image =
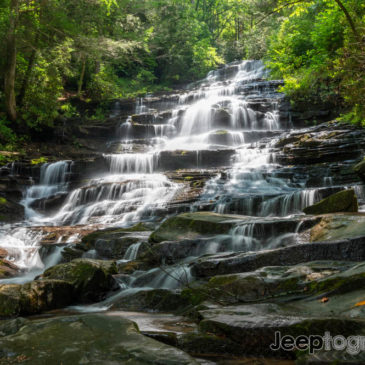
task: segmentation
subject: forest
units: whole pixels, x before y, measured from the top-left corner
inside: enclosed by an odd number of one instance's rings
[[[113,99],[141,96],[153,92],[178,88],[202,77],[210,70],[228,62],[245,59],[263,59],[271,71],[271,77],[285,79],[284,92],[291,97],[293,103],[324,104],[336,109],[341,119],[357,123],[364,123],[365,87],[365,4],[359,0],[303,0],[297,1],[277,0],[98,0],[1,0],[0,15],[0,30],[3,41],[0,46],[0,134],[2,149],[16,148],[17,142],[31,138],[45,127],[51,127],[59,114],[68,117],[78,115],[76,99],[99,104],[90,117],[101,118],[105,112],[103,106]]]
[[[0,0],[0,156],[0,364],[37,364],[224,365],[262,365],[365,364],[365,0]]]

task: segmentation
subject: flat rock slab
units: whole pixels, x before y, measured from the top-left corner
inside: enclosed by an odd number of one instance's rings
[[[291,232],[294,233],[300,222],[306,223],[301,225],[301,230],[314,224],[313,219],[300,217],[288,218],[269,218],[253,217],[238,215],[221,214],[210,212],[196,212],[194,213],[185,213],[167,219],[150,237],[150,242],[175,241],[185,239],[194,239],[200,236],[211,236],[221,234],[228,234],[232,228],[242,225],[254,225],[254,236],[267,237],[271,235]]]
[[[264,304],[244,305],[219,309],[204,310],[199,312],[203,319],[198,326],[203,333],[212,333],[219,336],[223,336],[242,346],[242,354],[259,354],[263,355],[272,354],[279,354],[289,356],[291,353],[283,353],[272,351],[269,346],[274,343],[276,331],[280,331],[282,336],[289,335],[296,337],[300,335],[324,335],[325,331],[330,331],[332,335],[339,335],[348,336],[362,333],[365,329],[365,320],[361,320],[327,317],[317,317],[313,315],[309,317],[303,316],[298,313],[290,313],[277,304],[263,303]],[[290,355],[294,357],[294,352]]]
[[[127,319],[115,316],[108,316],[99,314],[85,315],[53,318],[25,322],[18,332],[0,338],[0,363],[10,363],[20,358],[26,363],[37,364],[42,364],[59,362],[65,364],[130,364],[134,365],[145,364],[176,365],[185,364],[197,364],[195,360],[184,352],[144,336],[139,331],[135,323]]]
[[[365,261],[365,237],[357,238],[335,242],[324,242],[304,244],[300,244],[274,250],[270,250],[257,252],[215,255],[202,258],[192,265],[192,274],[197,277],[210,277],[218,275],[253,271],[262,267],[269,266],[273,266],[296,265],[301,263],[319,260]]]
[[[347,214],[334,214],[326,215],[322,216],[320,222],[311,229],[310,234],[311,241],[315,242],[326,241],[331,241],[357,237],[361,236],[365,236],[365,213],[352,214],[354,213],[349,213]]]

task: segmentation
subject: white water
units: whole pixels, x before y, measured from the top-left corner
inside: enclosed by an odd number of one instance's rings
[[[294,183],[288,179],[274,176],[278,168],[272,148],[275,139],[264,143],[246,143],[245,134],[257,131],[261,133],[284,132],[288,126],[288,122],[279,119],[278,102],[282,96],[269,86],[262,86],[262,79],[268,74],[261,61],[245,61],[236,64],[236,73],[230,73],[229,68],[213,71],[194,88],[180,95],[178,102],[173,105],[169,119],[162,125],[157,119],[158,113],[164,111],[162,106],[148,107],[148,98],[137,100],[135,114],[149,113],[153,116],[147,125],[140,123],[137,127],[146,133],[136,139],[147,141],[137,153],[132,152],[136,126],[131,115],[120,126],[117,134],[124,153],[104,154],[104,158],[109,167],[109,172],[96,177],[72,191],[68,191],[67,177],[73,164],[69,161],[62,161],[42,166],[39,184],[27,189],[23,202],[26,209],[27,225],[69,225],[126,226],[155,217],[155,211],[165,208],[182,188],[181,184],[172,181],[159,171],[160,154],[165,151],[179,151],[181,156],[186,151],[197,151],[197,166],[199,162],[200,151],[232,149],[236,151],[233,164],[226,172],[227,179],[215,178],[208,182],[200,202],[213,202],[212,210],[224,213],[236,213],[260,216],[284,216],[301,212],[304,207],[318,200],[316,189],[305,189],[305,184]],[[9,257],[16,265],[27,270],[41,270],[45,265],[38,254],[42,235],[38,232],[36,237],[30,227],[5,229],[0,238],[0,247],[4,247],[9,253]],[[147,282],[142,286],[157,288],[178,288],[184,280],[188,282],[192,279],[187,265],[178,266],[145,273]],[[244,251],[260,249],[262,244],[253,236],[253,226],[246,225],[232,232],[229,250]],[[67,191],[68,195],[62,207],[52,216],[44,216],[30,207],[35,200],[48,198]],[[139,247],[137,243],[131,246],[123,259],[128,260],[136,259]],[[218,240],[206,246],[204,252],[214,253],[222,245]],[[273,246],[281,245],[283,241],[293,238],[285,236],[277,239]],[[263,111],[254,111],[251,102],[260,103]],[[112,113],[113,118],[118,116],[120,106],[116,105]],[[137,277],[134,282],[140,282],[143,278]],[[60,252],[54,255],[57,262]],[[133,282],[127,284],[133,288]]]

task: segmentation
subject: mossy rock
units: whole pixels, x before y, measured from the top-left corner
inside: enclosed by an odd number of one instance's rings
[[[358,164],[354,166],[354,170],[363,181],[365,182],[365,159],[359,163]]]
[[[223,336],[217,336],[213,334],[199,333],[187,333],[179,336],[177,346],[178,347],[192,355],[197,356],[207,356],[212,357],[225,354],[230,356],[242,354],[242,349],[240,345],[229,339]]]
[[[111,261],[107,261],[87,259],[77,259],[68,263],[56,265],[46,270],[41,277],[44,279],[55,279],[65,281],[73,285],[76,301],[85,302],[97,301],[103,299],[106,293],[116,287],[116,282],[112,275],[117,273],[117,268],[115,262]]]
[[[304,213],[314,215],[333,213],[340,212],[358,212],[358,205],[357,198],[353,189],[348,189],[350,190],[345,190],[335,193],[315,204],[304,209]]]
[[[74,298],[74,287],[69,283],[62,280],[37,280],[23,285],[17,284],[7,284],[0,286],[0,317],[13,317],[21,315],[27,315],[39,313],[46,310],[61,308],[71,304]]]
[[[119,364],[142,365],[197,365],[196,361],[183,351],[154,340],[145,336],[140,333],[136,324],[130,320],[117,316],[98,314],[83,315],[40,319],[26,322],[17,332],[0,338],[0,363],[8,364],[22,362],[32,364]]]
[[[11,223],[20,221],[24,219],[24,207],[21,205],[17,203],[8,200],[3,197],[0,197],[0,222]]]
[[[233,215],[227,215],[208,212],[197,212],[195,213],[186,213],[173,217],[167,219],[156,231],[151,234],[150,239],[151,242],[173,241],[184,239],[193,239],[203,235],[208,236],[220,234],[227,234],[231,228],[232,228],[240,222],[242,223],[242,217]]]
[[[182,310],[191,305],[190,301],[185,297],[176,292],[164,289],[155,289],[151,290],[142,290],[127,296],[124,296],[114,303],[113,304],[112,309],[119,309],[135,311],[145,311],[170,312],[174,312]]]

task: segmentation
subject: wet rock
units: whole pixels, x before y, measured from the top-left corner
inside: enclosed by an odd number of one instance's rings
[[[327,215],[320,217],[319,223],[313,227],[310,231],[310,238],[312,242],[330,241],[343,240],[341,239],[360,237],[365,235],[365,214],[361,213],[356,214],[335,214]]]
[[[324,335],[325,331],[329,331],[333,335],[339,335],[348,336],[354,333],[359,333],[365,329],[365,322],[351,319],[312,316],[306,317],[297,313],[293,313],[276,304],[266,304],[244,305],[220,309],[204,310],[199,312],[203,318],[199,325],[201,332],[212,334],[226,338],[241,346],[242,354],[255,354],[281,356],[295,358],[295,352],[276,351],[272,351],[269,346],[275,342],[275,332],[280,331],[282,336],[289,335],[296,337],[300,335]]]
[[[168,219],[154,232],[150,235],[150,241],[155,242],[161,242],[167,240],[171,241],[186,238],[195,238],[202,235],[207,235],[211,236],[215,234],[222,234],[227,233],[233,227],[242,221],[241,216],[228,215],[224,215],[208,212],[199,212],[195,213],[185,213]]]
[[[11,277],[15,276],[20,273],[18,272],[20,271],[18,267],[14,264],[6,259],[8,257],[8,253],[5,249],[1,248],[0,249],[0,279],[8,278]]]
[[[219,150],[212,150],[190,151],[177,150],[175,151],[163,151],[159,153],[158,160],[158,169],[164,171],[171,171],[180,169],[203,168],[207,168],[225,166],[230,164],[230,158],[234,155],[235,151],[231,149],[223,149]]]
[[[342,212],[358,212],[358,207],[357,198],[353,189],[341,191],[330,196],[311,206],[307,207],[303,210],[305,214],[310,214],[314,215],[331,213]]]
[[[181,310],[191,305],[190,301],[183,297],[179,294],[175,292],[169,290],[163,289],[156,289],[152,290],[143,290],[127,295],[121,297],[112,304],[112,309],[120,309],[134,311],[142,311],[173,312]]]
[[[18,222],[23,220],[24,218],[24,208],[23,206],[19,204],[6,199],[7,198],[0,197],[0,222],[9,223]]]
[[[131,260],[133,261],[129,261],[125,262],[126,261],[117,262],[117,266],[118,274],[127,275],[131,275],[133,272],[138,271],[144,271],[151,267],[150,266],[146,261],[138,260]]]
[[[364,160],[357,164],[354,168],[354,170],[364,182],[365,180],[365,158]]]
[[[42,214],[46,214],[51,215],[57,212],[61,207],[64,203],[68,195],[68,193],[59,193],[59,194],[51,196],[51,197],[39,199],[34,200],[30,205],[31,208]]]
[[[195,360],[182,351],[144,336],[140,333],[135,323],[126,319],[117,316],[96,314],[84,315],[43,319],[27,322],[22,326],[20,331],[8,336],[0,337],[0,362],[13,362],[21,358],[25,361],[35,363],[54,363],[55,359],[65,364],[96,363],[110,364],[119,363],[167,365],[189,365],[197,364]]]
[[[117,273],[115,262],[109,261],[104,261],[88,259],[77,259],[68,263],[56,265],[48,269],[43,273],[42,278],[44,280],[49,280],[49,279],[66,281],[72,285],[74,291],[74,295],[77,301],[82,302],[88,302],[97,301],[103,299],[108,291],[112,290],[117,287],[116,282],[112,275]]]
[[[230,134],[227,130],[219,130],[209,134],[209,143],[213,144],[226,145],[228,146],[232,144],[232,138]]]
[[[210,277],[218,275],[253,271],[266,266],[273,266],[296,265],[300,263],[319,260],[363,261],[365,258],[365,237],[357,238],[335,242],[325,242],[295,245],[274,250],[262,251],[254,253],[220,254],[205,257],[200,259],[191,266],[192,274],[196,277]]]
[[[6,199],[14,202],[19,203],[23,196],[22,188],[19,183],[19,180],[12,176],[1,176],[0,179],[0,186],[1,196]],[[2,170],[2,171],[6,170],[9,175],[12,169],[3,167],[0,171]]]
[[[6,320],[1,320],[0,323],[0,338],[2,337],[11,335],[19,331],[19,329],[25,325],[28,321],[27,319],[23,318],[18,318]]]
[[[137,226],[129,228],[115,228],[96,231],[82,238],[81,244],[76,245],[76,249],[85,251],[94,250],[97,256],[104,259],[122,259],[131,245],[139,242],[146,241],[150,232],[148,228],[142,224],[137,225]]]
[[[230,126],[231,122],[231,116],[228,110],[224,109],[219,109],[214,112],[212,122],[212,126],[215,128],[226,128]]]
[[[350,262],[326,261],[317,261],[293,266],[271,266],[263,268],[253,272],[214,276],[207,283],[199,285],[192,285],[188,288],[183,289],[182,296],[187,298],[196,305],[206,300],[222,304],[233,304],[257,301],[266,301],[270,298],[283,297],[296,299],[315,295],[318,299],[318,295],[322,293],[327,295],[342,294],[356,290],[364,285],[365,281],[365,268],[364,264],[355,264]]]
[[[177,263],[178,261],[188,257],[197,257],[206,253],[210,253],[211,244],[213,239],[211,238],[197,238],[192,240],[170,241],[165,241],[157,244],[149,245],[146,244],[141,246],[138,253],[138,258],[149,265],[160,265],[164,263],[169,264]],[[216,244],[214,248],[220,245]]]
[[[71,183],[78,184],[83,180],[93,177],[100,174],[109,172],[109,167],[107,162],[105,158],[100,156],[95,156],[88,158],[78,159],[72,163],[70,167],[71,171]]]
[[[304,133],[295,131],[287,135],[277,143],[276,147],[283,148],[282,153],[277,155],[277,162],[284,164],[305,165],[328,162],[343,161],[350,159],[358,159],[362,154],[362,150],[365,145],[365,132],[361,129],[357,129],[347,124],[331,123],[325,123],[309,129]]]
[[[233,356],[242,354],[242,349],[240,345],[225,337],[221,336],[217,336],[213,334],[209,333],[200,333],[190,333],[179,336],[176,346],[186,352],[194,356],[201,357],[210,357],[215,358],[224,355],[228,355]]]
[[[74,297],[73,294],[73,288],[70,283],[62,280],[54,280],[37,280],[27,284],[8,284],[0,285],[0,317],[12,317],[22,315],[27,315],[39,313],[46,310],[64,307],[72,303]]]

